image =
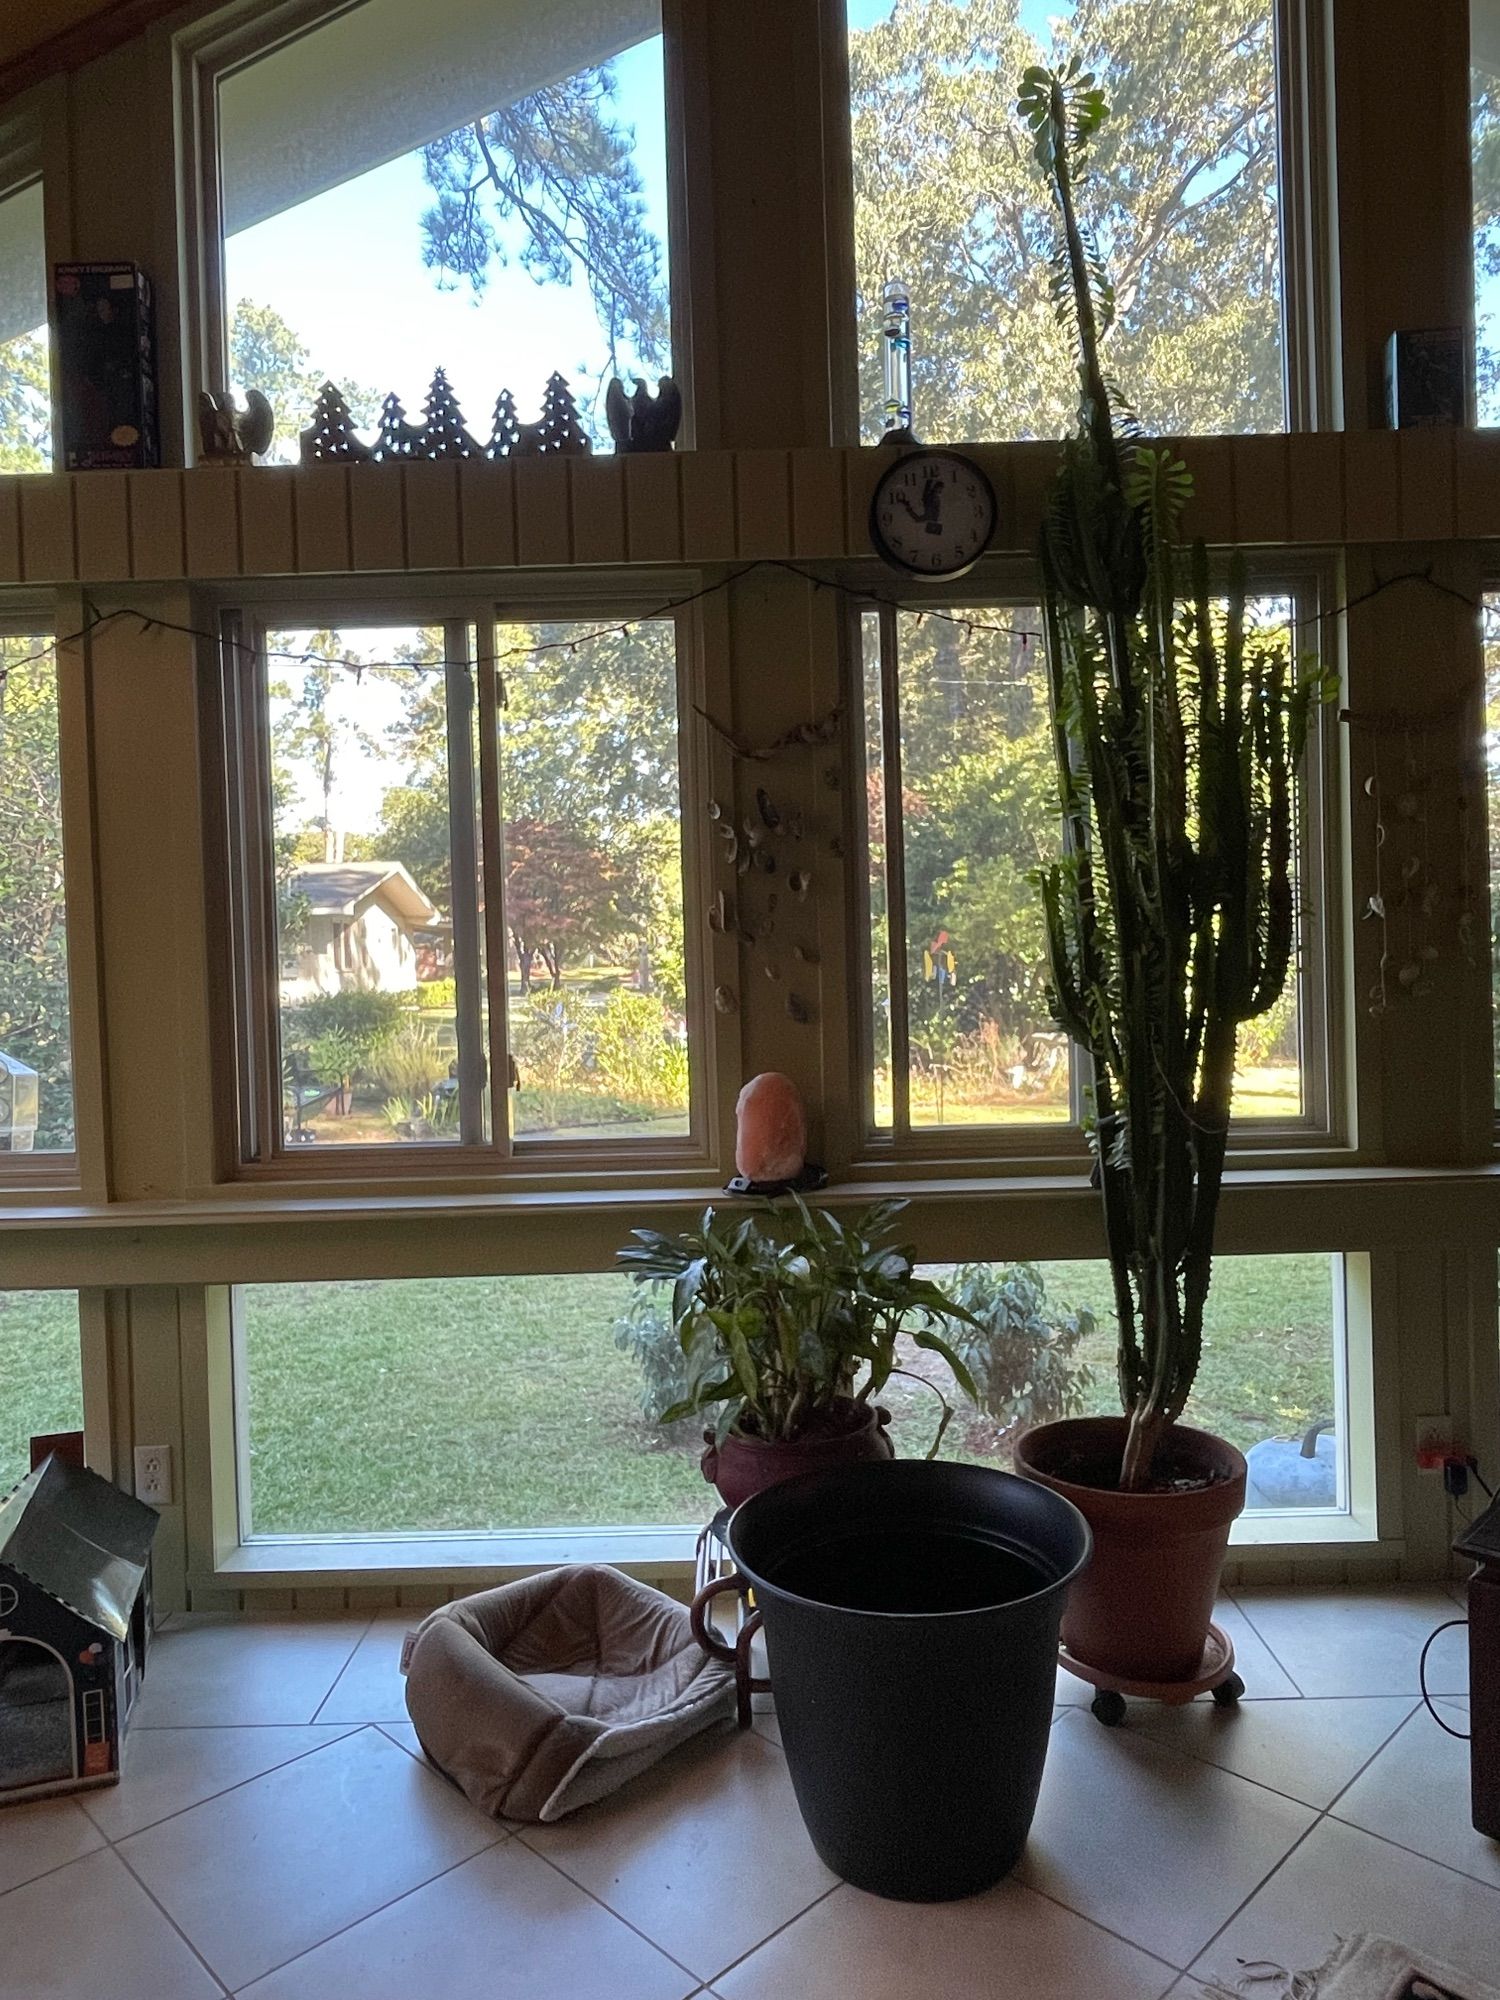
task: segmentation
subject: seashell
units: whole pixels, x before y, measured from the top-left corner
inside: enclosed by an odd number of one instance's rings
[[[776,830],[781,826],[782,816],[770,798],[765,788],[761,786],[756,793],[756,805],[765,826],[772,831]]]
[[[788,878],[788,887],[797,897],[805,899],[811,884],[811,878],[807,871],[799,869],[791,872]]]
[[[773,961],[767,960],[763,966],[763,971],[766,978],[771,981],[778,981],[781,975],[779,966]]]
[[[715,988],[714,1001],[716,1009],[720,1014],[727,1015],[733,1014],[737,1009],[737,997],[732,987],[726,984],[720,984]]]
[[[719,821],[723,815],[723,809],[717,800],[709,799],[706,808],[709,818],[714,821]]]
[[[787,994],[786,1009],[788,1015],[797,1023],[806,1024],[810,1018],[809,1010],[806,1005],[795,992]]]
[[[799,963],[810,966],[815,966],[819,964],[820,960],[818,951],[813,947],[800,943],[793,946],[793,957]]]

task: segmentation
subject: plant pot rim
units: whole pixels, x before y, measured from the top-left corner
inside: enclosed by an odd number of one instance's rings
[[[1244,1456],[1234,1445],[1210,1432],[1181,1423],[1171,1426],[1171,1434],[1186,1442],[1207,1470],[1217,1470],[1221,1476],[1204,1485],[1177,1490],[1127,1491],[1115,1486],[1093,1486],[1050,1468],[1048,1446],[1078,1445],[1089,1438],[1117,1453],[1122,1449],[1128,1421],[1122,1416],[1070,1417],[1032,1427],[1018,1439],[1013,1451],[1016,1469],[1070,1498],[1086,1514],[1142,1515],[1149,1509],[1173,1508],[1172,1518],[1186,1530],[1190,1524],[1237,1517],[1243,1510],[1248,1470]]]
[[[852,1438],[890,1423],[890,1413],[882,1406],[870,1403],[863,1406],[861,1418],[844,1429],[820,1434],[803,1432],[789,1438],[769,1439],[742,1430],[737,1421],[726,1434],[725,1442],[732,1439],[738,1448],[769,1452],[793,1450],[800,1452],[843,1447]],[[854,1398],[837,1398],[824,1409],[859,1409]]]

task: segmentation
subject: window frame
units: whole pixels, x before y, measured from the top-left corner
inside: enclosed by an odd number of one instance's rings
[[[73,1147],[25,1153],[0,1153],[0,1198],[35,1190],[77,1189],[81,1180],[79,1049],[80,1024],[78,955],[75,949],[81,886],[70,893],[68,752],[64,739],[67,692],[64,685],[65,652],[57,645],[59,607],[49,594],[11,590],[0,594],[0,637],[40,638],[43,628],[52,636],[57,712],[58,774],[63,844],[64,898],[63,924],[67,952],[69,1052],[73,1076]]]
[[[488,1140],[417,1145],[393,1140],[301,1149],[285,1143],[279,1092],[278,946],[270,856],[268,740],[263,729],[264,663],[251,631],[292,621],[330,626],[468,624],[477,635],[474,663],[479,749],[476,765],[485,904],[479,925],[480,997],[489,1007],[485,1055],[491,1080],[508,1074],[508,945],[503,926],[503,848],[498,735],[500,674],[486,631],[511,622],[646,622],[668,601],[691,596],[701,580],[680,574],[655,577],[656,589],[606,576],[528,577],[513,596],[468,578],[411,580],[399,596],[281,579],[241,588],[216,606],[228,642],[204,649],[208,695],[202,720],[210,781],[206,829],[208,849],[233,891],[208,908],[217,1045],[234,1051],[215,1079],[217,1178],[253,1182],[392,1180],[557,1182],[581,1187],[646,1185],[711,1170],[718,1156],[718,1076],[734,1069],[725,1031],[709,998],[707,951],[692,912],[701,905],[709,862],[694,802],[705,796],[704,732],[692,723],[702,706],[703,645],[695,606],[666,615],[675,627],[678,768],[683,892],[685,1003],[689,1053],[689,1131],[682,1136],[622,1141],[516,1139],[498,1119]]]
[[[361,0],[233,0],[206,19],[183,28],[172,40],[177,141],[176,205],[182,264],[183,376],[187,410],[196,410],[201,392],[223,390],[228,383],[228,335],[217,95],[220,81],[361,6]],[[689,87],[682,58],[681,10],[689,0],[662,0],[663,70],[669,312],[672,330],[670,371],[683,396],[682,442],[692,442],[694,405],[686,208],[685,99]],[[186,464],[195,464],[199,455],[195,422],[185,425]]]
[[[45,471],[56,471],[58,441],[62,435],[62,414],[59,396],[55,320],[52,304],[53,263],[58,255],[70,254],[69,249],[58,250],[59,231],[55,191],[60,165],[57,140],[44,127],[39,113],[25,113],[9,120],[0,114],[0,203],[37,186],[41,190],[43,206],[43,258],[50,413],[51,461]]]
[[[908,1129],[878,1128],[874,1122],[873,937],[870,919],[863,672],[860,624],[862,614],[959,609],[1008,611],[1035,604],[1041,596],[1034,563],[988,558],[954,588],[905,581],[892,593],[889,573],[864,564],[845,579],[854,595],[842,622],[851,783],[846,838],[852,860],[848,942],[860,996],[850,1046],[850,1103],[859,1106],[853,1172],[867,1176],[962,1171],[1079,1171],[1091,1157],[1078,1117],[1084,1078],[1077,1051],[1070,1051],[1070,1118],[1065,1121]],[[1342,746],[1332,710],[1315,711],[1302,777],[1298,830],[1299,934],[1299,1060],[1304,1108],[1296,1118],[1240,1120],[1232,1125],[1228,1149],[1234,1166],[1272,1165],[1289,1154],[1342,1151],[1347,1144],[1346,1057],[1341,1036],[1343,867],[1340,800]],[[1298,631],[1326,618],[1338,599],[1329,565],[1300,555],[1282,559],[1269,552],[1249,560],[1247,583],[1252,596],[1289,597]],[[882,667],[882,738],[889,726],[884,710],[886,688],[899,683],[899,658],[890,677]],[[1211,556],[1211,581],[1222,586],[1226,563]]]
[[[1276,165],[1281,304],[1284,422],[1271,436],[1338,428],[1343,422],[1332,89],[1331,12],[1324,0],[1271,0],[1277,124]],[[836,60],[825,59],[824,111],[829,159],[829,273],[843,295],[829,297],[837,441],[847,446],[862,445],[859,382],[861,338],[855,291],[853,153],[847,54],[847,0],[819,0],[823,47],[839,50]]]

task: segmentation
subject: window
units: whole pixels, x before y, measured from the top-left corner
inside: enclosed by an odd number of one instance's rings
[[[0,1291],[0,1494],[5,1492],[29,1470],[31,1437],[84,1428],[78,1296],[75,1291]]]
[[[230,623],[230,735],[234,876],[244,892],[236,923],[243,1153],[249,1160],[349,1147],[556,1155],[566,1148],[685,1141],[690,1133],[690,1067],[680,799],[676,630],[671,621],[449,619],[433,624],[309,623]]]
[[[1206,1314],[1203,1360],[1185,1420],[1223,1436],[1249,1455],[1248,1513],[1348,1512],[1351,1450],[1368,1457],[1369,1439],[1351,1436],[1350,1398],[1346,1384],[1343,1260],[1336,1256],[1306,1254],[1217,1257]],[[1116,1414],[1114,1297],[1107,1263],[1081,1260],[1041,1264],[935,1267],[932,1274],[1002,1336],[961,1345],[981,1391],[982,1407],[959,1406],[943,1444],[943,1456],[1009,1467],[1014,1441],[1027,1424],[1066,1414]],[[894,1379],[889,1394],[898,1435],[912,1439],[924,1421],[930,1439],[934,1399],[911,1379]]]
[[[25,1169],[25,1156],[69,1154],[75,1149],[56,666],[48,631],[0,623],[0,1178]]]
[[[964,1128],[989,1128],[983,1144],[993,1150],[997,1128],[1010,1128],[1015,1145],[1036,1151],[1082,1113],[1082,1080],[1072,1048],[1047,1011],[1044,933],[1032,871],[1059,851],[1060,834],[1040,612],[1022,598],[982,604],[914,603],[906,609],[865,610],[861,618],[869,933],[867,1106],[872,1133],[898,1147],[914,1137],[962,1148]],[[1236,1120],[1283,1128],[1327,1126],[1324,974],[1318,912],[1322,884],[1321,785],[1316,738],[1299,787],[1299,969],[1274,1009],[1240,1031]],[[1247,614],[1266,634],[1291,634],[1297,596],[1268,591],[1252,600]]]
[[[1107,360],[1148,430],[1168,435],[1277,430],[1286,425],[1274,0],[1140,7],[1131,0],[1059,0],[1052,6],[996,0],[848,0],[861,432],[868,441],[884,427],[880,340],[883,287],[892,280],[906,287],[912,307],[915,430],[928,439],[1053,437],[1072,429],[1078,391],[1070,342],[1054,317],[1047,287],[1055,224],[1048,194],[1013,119],[1016,86],[1025,66],[1078,56],[1105,88],[1115,112],[1096,142],[1088,194],[1119,304]]]
[[[0,473],[50,471],[52,459],[46,253],[43,220],[42,184],[39,179],[0,197]]]
[[[444,1533],[583,1525],[700,1524],[718,1504],[698,1470],[702,1426],[680,1425],[667,1437],[641,1413],[642,1371],[613,1336],[631,1310],[634,1286],[623,1273],[243,1287],[237,1299],[242,1531],[246,1536]]]
[[[681,1393],[681,1360],[666,1301],[616,1273],[244,1286],[236,1296],[241,1532],[247,1537],[442,1534],[584,1526],[698,1526],[719,1504],[699,1472],[702,1422],[660,1426],[654,1415]],[[1347,1512],[1351,1439],[1345,1382],[1342,1261],[1325,1255],[1220,1258],[1216,1263],[1202,1368],[1188,1415],[1252,1453],[1249,1510],[1259,1513]],[[978,1409],[957,1398],[942,1456],[1008,1467],[1018,1432],[1048,1414],[1115,1411],[1111,1285],[1104,1263],[932,1267],[931,1276],[956,1289],[991,1331],[961,1342],[985,1397]],[[883,1394],[901,1456],[926,1453],[939,1410],[920,1375],[946,1376],[906,1341],[902,1375]]]
[[[1500,4],[1495,0],[1470,0],[1471,60],[1471,133],[1474,216],[1476,408],[1480,425],[1500,424]]]
[[[214,246],[222,218],[222,312],[208,349],[227,356],[231,384],[264,391],[277,409],[276,457],[291,458],[325,377],[342,387],[357,422],[373,430],[389,392],[417,425],[434,366],[443,365],[482,445],[501,389],[512,391],[522,422],[537,418],[544,382],[557,367],[570,374],[587,425],[603,437],[602,390],[610,373],[656,375],[670,367],[664,74],[660,0],[615,0],[583,9],[555,0],[522,7],[483,0],[435,0],[416,11],[403,0],[366,0],[352,7],[286,5],[209,56],[207,100],[218,137],[218,203],[210,210]]]

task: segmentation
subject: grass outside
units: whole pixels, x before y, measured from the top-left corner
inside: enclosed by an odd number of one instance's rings
[[[253,1526],[257,1533],[402,1532],[599,1524],[692,1523],[708,1518],[712,1498],[697,1469],[696,1430],[667,1441],[640,1419],[636,1366],[613,1346],[611,1328],[630,1282],[617,1274],[247,1287],[245,1300]],[[1267,1435],[1291,1435],[1333,1410],[1332,1268],[1326,1255],[1220,1260],[1210,1301],[1208,1338],[1191,1416],[1243,1446]],[[76,1300],[72,1293],[0,1292],[0,1481],[24,1474],[30,1434],[82,1423]],[[1088,1408],[1115,1408],[1109,1274],[1101,1262],[1046,1265],[1049,1304],[1090,1306],[1101,1322],[1085,1353],[1095,1372]],[[926,1451],[937,1405],[917,1384],[892,1383],[896,1446],[906,1456]],[[944,1455],[1005,1463],[991,1431],[960,1416],[950,1431]]]
[[[0,1291],[0,1493],[7,1491],[29,1468],[29,1439],[33,1435],[81,1428],[83,1423],[80,1341],[77,1293],[70,1291]]]
[[[1065,1079],[1050,1083],[1044,1091],[1014,1091],[1002,1086],[983,1098],[946,1093],[940,1101],[929,1075],[912,1076],[911,1122],[915,1129],[1062,1124],[1071,1116]],[[1234,1105],[1236,1124],[1259,1119],[1294,1119],[1302,1114],[1300,1075],[1295,1064],[1247,1068],[1236,1075]],[[893,1121],[889,1071],[875,1073],[876,1126],[887,1129]]]

